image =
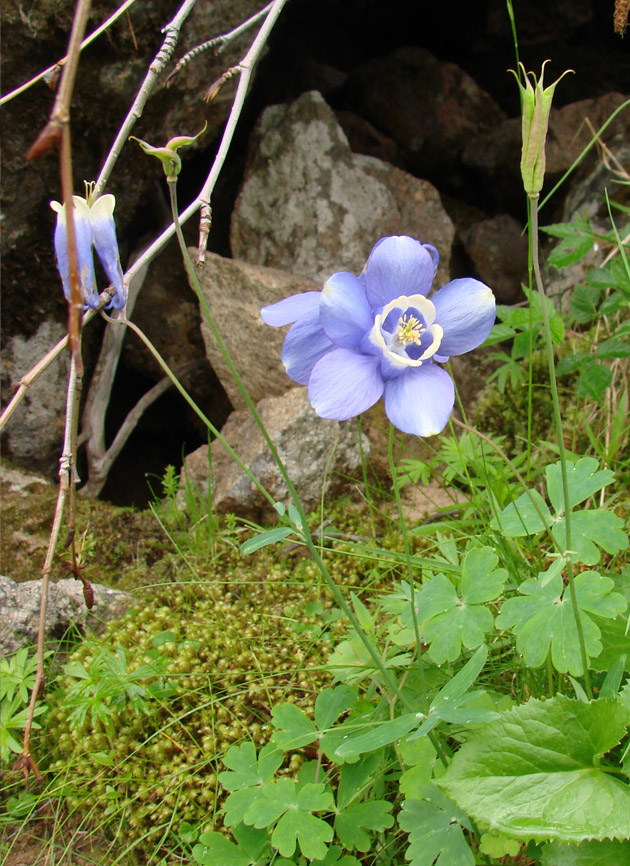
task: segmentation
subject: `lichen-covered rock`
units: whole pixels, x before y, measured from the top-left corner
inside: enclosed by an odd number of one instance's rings
[[[268,327],[261,319],[260,308],[294,294],[319,289],[320,285],[276,269],[223,258],[214,254],[207,254],[205,266],[196,272],[204,299],[234,364],[245,385],[252,400],[256,402],[265,397],[283,395],[291,385],[281,361],[281,349],[285,334],[283,330]],[[224,388],[234,408],[241,409],[246,405],[206,320],[202,316],[201,329],[206,349],[206,356]]]
[[[283,396],[264,399],[257,406],[262,421],[284,464],[306,510],[316,508],[323,493],[327,498],[339,494],[348,482],[348,477],[360,472],[361,454],[354,422],[335,422],[319,418],[309,403],[305,388],[293,388]],[[213,506],[221,513],[229,512],[255,519],[271,519],[278,517],[265,498],[238,466],[218,440],[212,446]],[[276,501],[287,501],[288,493],[285,482],[256,424],[248,410],[239,410],[232,413],[222,430],[223,435],[245,464]],[[209,472],[207,446],[188,455],[185,462],[185,474],[189,482],[193,481],[207,493]],[[370,446],[367,437],[362,436],[363,455],[369,454]]]
[[[318,92],[302,94],[291,106],[277,105],[264,110],[250,141],[250,154],[244,181],[232,215],[231,240],[233,257],[252,263],[279,268],[320,283],[337,271],[360,273],[374,244],[385,235],[408,234],[438,248],[442,259],[437,281],[447,282],[454,231],[450,219],[442,207],[439,195],[433,186],[375,158],[351,153],[348,141],[331,110]]]
[[[121,616],[132,603],[134,598],[128,593],[96,584],[91,584],[94,594],[94,607],[88,611],[83,592],[83,582],[71,578],[49,583],[46,623],[46,640],[61,640],[72,628],[84,631],[87,625],[97,624]],[[41,579],[19,583],[0,575],[0,655],[13,652],[23,646],[35,644],[37,640],[42,583]]]

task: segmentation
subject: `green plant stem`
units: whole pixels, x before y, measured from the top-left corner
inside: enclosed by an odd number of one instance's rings
[[[403,511],[396,467],[393,454],[394,438],[394,427],[390,421],[388,443],[388,458],[390,471],[405,554],[408,578],[410,589],[410,603],[416,646],[418,669],[420,680],[420,689],[423,713],[427,711],[429,707],[426,690],[426,683],[422,653],[422,643],[419,631],[415,601],[415,581],[405,517]]]
[[[398,696],[409,711],[416,711],[401,692],[393,675],[386,667],[373,642],[364,631],[354,613],[344,598],[325,565],[308,531],[308,522],[299,497],[273,442],[270,437],[234,365],[224,342],[209,311],[185,243],[179,219],[176,194],[176,178],[168,177],[168,182],[172,216],[185,267],[192,286],[198,298],[202,312],[222,354],[230,372],[278,467],[299,514],[304,528],[302,535],[304,542],[335,600],[349,621],[368,652],[391,694]],[[242,462],[238,463],[243,468]]]
[[[554,351],[546,299],[540,268],[538,240],[538,194],[530,196],[528,212],[531,242],[533,270],[538,291],[540,297],[551,391],[555,425],[559,451],[565,511],[566,545],[567,551],[571,551],[571,506],[569,492],[566,451],[564,443],[563,430],[555,367]],[[589,700],[593,698],[584,637],[574,580],[573,565],[569,554],[567,558],[567,571],[570,596],[575,620],[584,672],[585,689]]]

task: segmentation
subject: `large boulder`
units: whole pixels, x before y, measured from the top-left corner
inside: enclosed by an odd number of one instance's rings
[[[340,423],[319,418],[308,402],[306,388],[297,387],[280,397],[267,398],[259,402],[257,409],[268,433],[281,458],[306,510],[317,508],[322,496],[333,497],[348,487],[350,477],[360,475],[361,456],[356,427],[353,421]],[[213,506],[220,513],[232,512],[240,516],[257,520],[277,519],[277,514],[263,495],[241,469],[218,440],[211,445],[212,465]],[[245,465],[276,501],[288,501],[289,493],[280,471],[249,410],[237,410],[231,414],[222,430],[223,435]],[[195,482],[206,496],[209,480],[208,449],[204,447],[187,456],[185,462],[185,476],[188,482]],[[363,455],[369,455],[370,447],[367,437],[362,435]]]
[[[128,593],[96,584],[91,584],[94,594],[94,603],[92,609],[88,610],[84,596],[82,582],[70,577],[49,584],[47,607],[45,639],[49,641],[61,639],[75,629],[83,633],[89,625],[97,625],[107,620],[120,617],[133,604],[133,597]],[[24,646],[33,645],[37,642],[42,583],[41,579],[22,582],[16,582],[6,576],[0,576],[0,655],[11,653]]]
[[[360,272],[374,243],[386,235],[408,234],[437,247],[442,257],[438,279],[444,282],[448,279],[454,230],[450,219],[442,207],[439,195],[433,186],[375,158],[351,153],[348,141],[333,112],[318,92],[307,92],[290,105],[274,105],[264,111],[250,139],[250,151],[243,184],[232,215],[231,242],[233,257],[255,264],[275,267],[320,283],[336,271]]]

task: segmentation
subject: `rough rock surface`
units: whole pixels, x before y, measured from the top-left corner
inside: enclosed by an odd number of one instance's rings
[[[439,195],[433,186],[372,157],[352,154],[347,140],[332,111],[318,92],[302,94],[292,105],[272,106],[263,112],[250,140],[250,155],[245,171],[245,179],[232,216],[231,241],[233,257],[253,263],[276,267],[321,283],[335,271],[360,272],[374,243],[385,235],[408,234],[436,246],[442,257],[438,280],[447,281],[454,230],[450,219],[442,207]]]
[[[313,509],[320,502],[323,484],[325,497],[335,495],[348,485],[348,477],[360,472],[361,458],[355,424],[351,422],[334,422],[319,418],[308,403],[306,388],[292,388],[283,396],[264,399],[257,406],[262,420],[297,490],[305,509]],[[278,516],[267,501],[217,440],[211,445],[214,493],[213,506],[221,513],[232,512],[243,517],[268,520]],[[287,501],[288,492],[279,470],[248,410],[236,410],[228,419],[222,433],[241,459],[276,501]],[[189,454],[185,461],[185,470],[189,481],[195,481],[205,495],[208,488],[208,463],[207,446]],[[369,454],[370,447],[367,437],[363,436],[362,446],[365,454]]]
[[[348,81],[349,96],[356,110],[379,129],[389,135],[402,148],[415,174],[435,178],[444,171],[443,183],[450,191],[461,186],[462,180],[457,171],[458,158],[472,137],[493,129],[505,119],[505,115],[490,96],[463,70],[455,64],[440,61],[426,49],[406,46],[384,56],[370,60],[353,70]]]
[[[226,259],[214,254],[207,254],[205,267],[197,272],[204,298],[238,373],[242,378],[253,401],[257,402],[264,397],[284,394],[291,384],[281,361],[281,350],[286,330],[266,326],[260,316],[260,308],[295,293],[319,289],[318,285],[275,269],[258,266],[235,260]],[[209,327],[202,317],[201,331],[206,345],[206,355],[223,386],[233,406],[240,409],[246,405]]]
[[[477,222],[460,234],[466,252],[474,266],[477,277],[491,287],[498,302],[504,304],[512,304],[521,299],[521,282],[527,282],[528,243],[522,227],[516,219],[506,214],[500,214],[495,217]]]
[[[91,611],[87,609],[83,595],[83,583],[72,578],[65,578],[49,585],[46,625],[46,640],[60,640],[72,626],[83,632],[87,626],[93,627],[107,620],[121,616],[133,604],[133,597],[128,593],[92,583],[94,594],[94,605]],[[41,590],[41,579],[18,583],[5,576],[0,576],[0,655],[13,652],[23,646],[35,644],[37,639]]]
[[[30,387],[7,426],[7,444],[13,458],[25,463],[30,469],[52,473],[57,466],[63,443],[64,421],[69,362],[67,352],[62,352],[58,357]],[[53,321],[44,321],[34,335],[29,340],[16,335],[11,339],[2,354],[3,397],[7,402],[20,380],[65,334],[65,329]]]

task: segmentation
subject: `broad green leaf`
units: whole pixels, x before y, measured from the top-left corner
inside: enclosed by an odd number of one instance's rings
[[[567,461],[567,482],[569,497],[569,509],[571,509],[614,481],[614,473],[610,470],[599,470],[599,460],[586,456],[574,463]],[[564,499],[561,462],[546,466],[547,491],[553,507],[558,514],[566,511]]]
[[[344,685],[340,685],[333,688],[327,688],[320,692],[315,703],[315,719],[317,727],[321,733],[331,727],[337,720],[341,714],[353,706],[357,698],[357,691]]]
[[[490,521],[492,528],[499,530],[507,537],[519,537],[539,533],[552,524],[552,517],[547,505],[538,491],[532,489],[528,493],[524,493],[506,507],[499,516]],[[536,504],[538,511],[532,502],[532,498]],[[544,522],[538,512],[543,515]]]
[[[526,579],[519,587],[520,595],[505,600],[495,622],[499,629],[512,629],[517,636],[516,648],[522,654],[527,665],[534,668],[541,666],[545,661],[550,649],[553,664],[557,671],[578,676],[584,674],[578,634],[569,589],[563,585],[562,575],[558,574],[545,583],[539,579]],[[595,659],[602,650],[600,630],[588,613],[595,613],[604,617],[614,617],[625,609],[626,601],[620,593],[613,592],[614,582],[610,579],[590,570],[576,576],[574,582],[587,655]]]
[[[607,671],[620,656],[625,656],[625,669],[630,671],[630,626],[627,613],[622,614],[613,619],[606,619],[595,616],[593,618],[601,633],[601,641],[603,648],[601,652],[593,662],[593,667],[597,670]]]
[[[462,579],[459,586],[461,598],[450,581],[442,574],[438,574],[423,585],[417,596],[417,605],[419,612],[419,628],[425,642],[430,644],[429,656],[438,665],[448,661],[454,661],[460,656],[462,645],[469,650],[483,643],[485,635],[493,626],[493,615],[484,603],[498,597],[508,576],[504,569],[495,569],[499,557],[488,547],[469,550],[462,563]]]
[[[413,713],[408,713],[390,720],[377,724],[368,731],[346,739],[335,751],[335,755],[346,758],[360,755],[388,745],[408,733],[420,724],[423,714]]]
[[[456,754],[445,774],[437,783],[474,819],[489,828],[523,839],[569,841],[630,837],[630,788],[599,767],[600,758],[618,743],[630,722],[630,710],[617,700],[598,700],[588,704],[557,695],[546,701],[532,700],[507,712],[475,732]]]
[[[498,859],[506,856],[515,857],[518,853],[522,844],[514,839],[494,831],[490,833],[485,833],[481,836],[479,849],[482,853]]]
[[[573,512],[571,516],[571,549],[576,551],[580,561],[586,565],[594,565],[600,560],[600,554],[597,545],[609,553],[614,554],[628,547],[628,537],[623,529],[624,520],[611,512],[604,509],[590,509],[582,511]],[[566,518],[562,517],[552,528],[552,533],[556,541],[562,550],[567,550],[566,533]]]
[[[404,857],[415,866],[474,866],[475,860],[473,853],[466,841],[462,827],[471,830],[471,826],[465,814],[434,785],[429,785],[423,794],[423,799],[405,800],[398,818],[399,826],[409,834],[409,845]]]
[[[407,768],[401,775],[399,781],[400,791],[409,799],[419,799],[422,792],[430,782],[436,757],[435,749],[428,738],[422,737],[411,742],[403,741],[399,744],[399,752]]]
[[[381,765],[382,755],[376,751],[365,755],[357,762],[344,764],[340,773],[337,791],[337,807],[339,811],[343,809],[356,799],[361,799],[364,793],[373,781],[373,777]]]
[[[326,822],[308,812],[302,811],[287,811],[282,817],[274,829],[271,839],[272,845],[285,857],[291,857],[294,853],[298,842],[302,854],[309,859],[323,859],[326,855],[328,842],[332,841],[333,835],[333,828]]]
[[[231,791],[223,806],[224,822],[228,827],[240,824],[250,806],[260,795],[261,790],[273,777],[283,760],[282,752],[272,744],[267,744],[257,757],[255,746],[250,741],[230,747],[222,761],[229,769],[218,774],[219,781],[226,790]]]
[[[318,733],[312,722],[303,711],[290,702],[275,706],[272,710],[272,723],[276,729],[273,734],[272,741],[279,748],[283,750],[293,750],[315,742],[318,738]]]
[[[241,546],[240,552],[242,556],[246,556],[262,548],[276,543],[287,538],[295,532],[294,528],[286,527],[277,527],[260,533],[254,537],[244,542]]]
[[[612,371],[607,367],[591,359],[583,368],[576,387],[576,394],[580,397],[590,397],[596,400],[600,400],[612,382]]]
[[[339,840],[345,848],[351,851],[356,849],[362,852],[368,852],[371,848],[372,841],[366,831],[380,832],[394,825],[394,817],[390,814],[394,804],[383,800],[369,800],[363,802],[351,804],[337,814],[334,823],[334,828]]]
[[[602,358],[613,358],[630,357],[630,342],[624,339],[614,337],[604,341],[597,346],[596,355]]]
[[[326,855],[323,859],[315,861],[315,866],[361,866],[360,862],[355,856],[347,854],[342,856],[343,852],[341,846],[337,845],[333,845],[328,848]],[[278,861],[274,861],[274,866],[278,866]]]
[[[610,840],[587,841],[578,845],[553,842],[546,844],[542,848],[541,866],[627,866],[630,862],[630,841]]]
[[[220,833],[212,831],[202,834],[198,843],[193,848],[192,853],[195,860],[201,866],[215,866],[219,863],[223,866],[250,866],[252,860],[236,845]]]

